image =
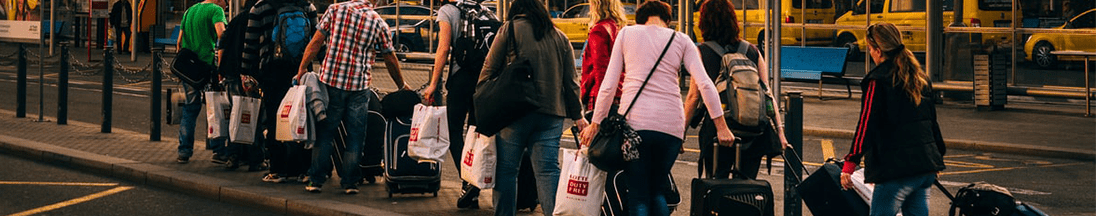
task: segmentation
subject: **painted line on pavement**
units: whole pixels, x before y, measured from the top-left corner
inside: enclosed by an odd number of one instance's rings
[[[124,191],[129,190],[134,188],[130,186],[121,186],[109,190],[62,202],[33,209],[9,215],[10,216],[25,216],[32,215],[54,210],[73,205],[96,199]]]
[[[35,182],[13,181],[0,181],[0,185],[36,185],[59,186],[117,186],[119,183],[97,183],[75,182]]]
[[[830,139],[821,139],[820,143],[822,150],[823,160],[836,157],[835,156],[835,154],[833,145],[833,141]]]

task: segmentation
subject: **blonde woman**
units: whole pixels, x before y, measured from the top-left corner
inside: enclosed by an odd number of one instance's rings
[[[590,3],[591,8],[589,16],[590,20],[587,44],[583,52],[582,60],[581,95],[581,100],[585,110],[593,110],[595,101],[598,95],[598,88],[605,75],[607,67],[618,30],[627,25],[623,4],[618,0],[591,0]],[[614,97],[614,101],[619,101],[620,97],[619,91]]]

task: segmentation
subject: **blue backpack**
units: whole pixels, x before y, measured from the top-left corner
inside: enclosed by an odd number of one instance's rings
[[[305,49],[311,39],[313,25],[302,7],[295,5],[284,5],[278,9],[276,21],[270,37],[274,45],[269,61],[286,62],[300,62]]]

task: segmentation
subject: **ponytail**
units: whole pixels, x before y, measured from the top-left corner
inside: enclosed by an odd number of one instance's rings
[[[922,102],[922,91],[928,84],[928,75],[922,68],[922,66],[910,50],[902,49],[896,49],[888,52],[898,52],[898,55],[893,56],[896,65],[896,69],[893,72],[893,84],[901,87],[901,89],[911,97],[916,106]]]

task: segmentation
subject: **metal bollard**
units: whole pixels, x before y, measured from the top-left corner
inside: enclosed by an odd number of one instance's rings
[[[159,47],[153,48],[152,71],[152,80],[150,90],[150,134],[150,141],[161,141],[161,99],[162,77],[161,68],[162,56],[161,56],[163,48]]]
[[[785,216],[802,216],[802,199],[793,186],[799,184],[804,176],[802,158],[800,157],[803,153],[803,99],[800,91],[791,91],[787,93],[789,98],[788,102],[786,118],[784,120],[786,137],[793,149],[786,149],[784,156],[786,162],[784,170],[785,182],[785,191],[784,200]]]
[[[20,43],[18,47],[17,56],[17,99],[16,118],[22,118],[26,117],[27,73],[27,60],[26,55],[27,53],[24,44]]]
[[[113,84],[114,64],[113,49],[113,45],[106,45],[104,51],[104,56],[103,63],[104,67],[102,97],[102,116],[101,133],[111,133],[112,106]]]
[[[58,104],[57,115],[57,124],[62,125],[67,124],[68,98],[68,84],[69,72],[71,68],[71,62],[67,61],[70,59],[69,46],[69,42],[62,42],[60,49],[61,68],[58,74],[58,93],[57,100]]]

